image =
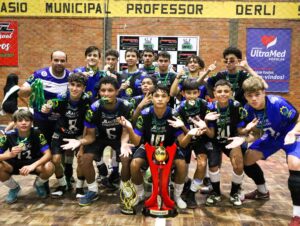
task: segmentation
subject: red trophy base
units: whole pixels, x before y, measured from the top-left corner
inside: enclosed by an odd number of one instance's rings
[[[145,147],[147,157],[150,168],[152,179],[152,193],[150,197],[145,201],[144,206],[142,213],[146,216],[156,217],[163,218],[171,217],[175,217],[178,213],[175,206],[175,202],[170,198],[168,189],[169,183],[170,174],[173,161],[176,153],[177,147],[175,143],[171,146],[165,148],[162,146],[155,147],[150,145],[147,143]]]

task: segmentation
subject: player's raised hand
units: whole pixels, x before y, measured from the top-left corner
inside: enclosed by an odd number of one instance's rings
[[[170,126],[174,127],[175,128],[179,128],[184,127],[184,125],[183,121],[178,118],[174,116],[173,117],[174,121],[170,120],[171,119],[167,120]]]
[[[80,140],[74,139],[69,139],[65,138],[62,140],[68,143],[61,145],[61,148],[63,148],[63,150],[71,150],[73,151],[78,148],[81,144]]]
[[[134,146],[133,144],[125,143],[123,144],[121,144],[121,146],[120,151],[122,153],[118,156],[123,157],[129,157],[132,153],[131,147],[132,149]]]
[[[249,131],[248,132],[252,130],[252,129],[256,127],[259,121],[257,118],[254,118],[251,122],[246,125],[245,130]]]
[[[217,61],[214,61],[214,63],[210,65],[209,66],[207,70],[210,71],[210,72],[215,70],[217,66]]]
[[[193,118],[191,117],[189,117],[189,120],[194,123],[195,126],[201,129],[206,129],[207,127],[206,123],[198,116],[197,116]]]
[[[296,140],[298,135],[299,136],[300,136],[300,132],[297,132],[291,131],[287,133],[284,140],[284,145],[286,145],[293,144]]]
[[[241,137],[237,136],[238,137],[232,137],[228,138],[228,140],[232,140],[233,141],[224,147],[227,149],[231,149],[241,146],[245,141],[245,137]]]
[[[117,120],[119,124],[128,129],[133,129],[131,122],[127,120],[124,116],[119,116],[121,117],[117,117]]]
[[[216,112],[208,112],[210,113],[206,114],[205,119],[207,121],[213,121],[217,120],[220,116],[220,114]]]
[[[146,106],[152,102],[152,94],[149,92],[147,92],[143,99],[140,103],[141,104],[139,104],[142,109],[145,105]]]
[[[188,135],[195,136],[200,136],[207,130],[205,129],[198,128],[194,128],[190,130],[189,129]]]
[[[247,71],[249,67],[246,56],[245,59],[241,61],[237,64],[236,65],[236,66],[241,68],[242,69]]]

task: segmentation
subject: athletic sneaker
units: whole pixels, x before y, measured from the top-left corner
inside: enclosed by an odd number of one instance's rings
[[[6,198],[6,202],[7,204],[11,204],[17,201],[17,198],[19,193],[21,189],[21,188],[18,183],[18,186],[16,188],[12,189],[10,189]]]
[[[197,203],[195,197],[196,192],[194,192],[190,190],[186,193],[186,199],[185,199],[187,206],[187,208],[192,209],[198,208],[197,207]]]
[[[270,199],[270,195],[269,190],[267,193],[263,193],[259,192],[257,189],[252,192],[245,194],[245,199],[258,200],[268,200]]]
[[[40,185],[37,185],[36,181],[35,179],[34,186],[34,187],[38,196],[41,198],[46,198],[48,196],[47,191],[44,184]]]
[[[298,216],[294,216],[291,220],[289,224],[289,226],[299,226],[300,224],[300,217]]]
[[[76,188],[76,193],[75,191],[76,195],[77,200],[78,199],[84,197],[84,189],[82,188]]]
[[[230,203],[234,204],[232,205],[236,207],[241,207],[242,205],[242,199],[241,201],[239,193],[236,193],[232,196],[230,196]]]
[[[183,201],[183,200],[180,196],[178,197],[174,197],[174,200],[176,204],[179,209],[186,209],[187,207],[187,205],[185,201]]]
[[[60,198],[65,194],[67,190],[67,186],[66,185],[64,186],[60,186],[56,188],[54,192],[51,193],[51,197],[54,198]]]
[[[100,183],[102,183],[100,184],[109,190],[112,191],[114,191],[118,189],[112,182],[109,182],[111,181],[107,178],[103,178]]]
[[[85,206],[89,205],[94,201],[95,201],[99,198],[98,193],[91,191],[88,190],[86,194],[82,197],[79,200],[79,205],[81,206]]]
[[[217,192],[211,192],[208,196],[206,200],[206,203],[204,203],[208,206],[212,206],[215,205],[219,202],[221,201],[221,195],[216,193]]]
[[[212,192],[213,188],[212,187],[211,182],[209,177],[205,177],[203,180],[203,185],[200,189],[201,194],[210,194],[208,193]]]

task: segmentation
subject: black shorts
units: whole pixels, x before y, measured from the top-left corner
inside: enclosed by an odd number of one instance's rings
[[[96,140],[91,144],[84,146],[84,153],[89,153],[94,154],[94,160],[96,161],[100,161],[103,155],[103,150],[104,152],[105,147],[110,146],[116,151],[116,158],[117,162],[120,162],[120,150],[121,144],[119,141],[103,140],[96,138]]]
[[[52,135],[53,135],[55,129],[56,121],[47,120],[35,120],[34,118],[34,126],[39,128],[40,130],[44,135],[46,139],[48,144],[51,144],[52,139]]]
[[[39,160],[40,159],[35,159],[21,160],[15,158],[11,159],[9,159],[4,161],[13,167],[13,170],[11,174],[15,175],[19,175],[19,170],[24,166],[30,165]],[[34,171],[29,174],[33,174],[37,175],[37,173],[35,169]]]
[[[63,137],[62,135],[55,132],[52,137],[51,146],[51,154],[53,155],[57,154],[61,154],[65,153],[65,149],[64,151],[61,147],[61,145],[68,143],[62,140],[65,138],[67,138],[68,137]],[[76,152],[80,149],[78,147],[75,151],[74,149],[74,153],[78,153]],[[75,138],[68,138],[71,139],[77,139]]]

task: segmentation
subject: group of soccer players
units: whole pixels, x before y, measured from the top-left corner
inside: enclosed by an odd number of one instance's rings
[[[267,83],[242,58],[242,52],[234,47],[226,48],[223,53],[223,59],[226,69],[208,77],[216,67],[216,62],[212,64],[205,71],[203,59],[194,55],[187,58],[186,66],[177,73],[170,66],[170,54],[163,50],[156,55],[152,49],[145,49],[142,54],[143,67],[138,68],[140,54],[136,49],[128,48],[125,53],[127,69],[117,73],[118,51],[108,49],[105,54],[105,65],[102,71],[99,68],[101,53],[97,47],[91,46],[85,50],[86,66],[76,68],[72,73],[65,68],[68,56],[62,51],[51,52],[51,66],[35,71],[20,89],[19,96],[34,98],[38,96],[36,85],[41,82],[45,99],[44,104],[39,107],[35,104],[33,116],[28,110],[18,110],[13,115],[15,128],[5,133],[0,139],[0,181],[10,189],[5,201],[10,204],[15,202],[21,189],[18,183],[12,178],[13,174],[27,175],[32,173],[37,175],[34,186],[38,195],[44,199],[49,194],[55,198],[62,197],[72,186],[74,152],[77,158],[76,196],[82,206],[88,205],[99,198],[94,161],[96,161],[99,177],[106,181],[107,186],[113,187],[120,174],[120,188],[130,179],[137,193],[136,205],[145,199],[143,173],[147,165],[146,151],[143,144],[170,146],[176,142],[177,148],[174,162],[173,197],[178,208],[194,208],[198,207],[195,194],[200,190],[207,170],[212,187],[204,203],[209,206],[214,205],[221,201],[220,180],[220,171],[223,153],[229,157],[232,165],[232,183],[229,201],[235,206],[240,207],[244,199],[269,199],[270,195],[265,183],[263,172],[256,162],[269,156],[281,149],[286,152],[289,171],[288,185],[293,203],[293,216],[290,225],[300,225],[300,142],[297,137],[300,133],[300,121],[298,112],[294,106],[280,96],[266,95]],[[258,189],[243,196],[240,191],[244,173],[255,181]],[[182,194],[187,177],[189,162],[195,156],[198,166],[184,197]],[[103,162],[103,150],[108,147],[113,150],[115,159],[109,177],[106,177],[108,169]],[[54,172],[59,186],[49,191],[48,180]],[[87,191],[83,190],[85,182],[87,186]],[[119,171],[118,162],[123,166]]]

